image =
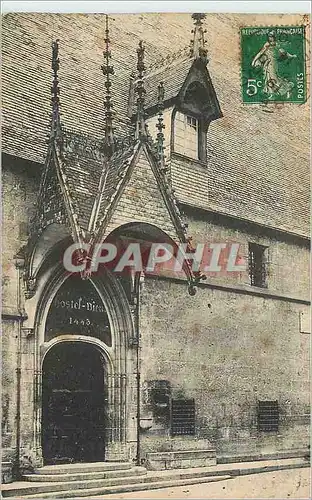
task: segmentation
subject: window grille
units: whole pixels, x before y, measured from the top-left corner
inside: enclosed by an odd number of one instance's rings
[[[250,282],[252,286],[263,287],[267,287],[267,247],[253,243],[249,243],[249,268]]]
[[[154,380],[148,382],[149,404],[156,422],[162,422],[167,425],[169,425],[170,413],[170,402],[171,392],[170,383],[165,380]]]
[[[171,400],[171,436],[184,435],[195,435],[195,399],[189,399],[185,400],[180,399],[178,400]]]
[[[277,432],[279,425],[279,409],[277,401],[258,401],[258,430],[266,432]]]

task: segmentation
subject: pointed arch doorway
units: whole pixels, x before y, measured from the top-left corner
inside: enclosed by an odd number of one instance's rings
[[[70,342],[60,342],[56,344],[47,352],[43,362],[42,375],[42,445],[44,464],[102,461],[105,459],[105,446],[107,434],[107,372],[105,361],[100,352],[94,345],[85,342],[74,341]]]

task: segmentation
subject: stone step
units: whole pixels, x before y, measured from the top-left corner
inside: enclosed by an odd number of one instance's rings
[[[57,498],[61,492],[66,491],[78,490],[81,492],[85,489],[93,489],[106,486],[114,486],[122,484],[135,483],[141,482],[141,476],[132,475],[128,475],[124,477],[105,479],[74,481],[52,482],[43,482],[45,483],[37,482],[24,482],[22,486],[21,482],[16,490],[3,491],[3,497],[17,497],[29,495],[35,494],[46,495],[44,494],[56,493]]]
[[[241,464],[219,464],[214,466],[175,470],[157,471],[149,471],[143,474],[130,476],[119,477],[112,477],[108,479],[63,482],[31,483],[26,481],[22,482],[3,485],[2,491],[3,497],[26,498],[67,498],[93,496],[111,493],[115,487],[114,492],[135,491],[141,491],[155,488],[153,484],[157,483],[163,485],[173,481],[187,481],[180,484],[194,484],[200,482],[209,482],[212,478],[223,477],[236,477],[240,475],[253,474],[272,471],[307,467],[311,466],[307,460],[295,458],[286,460],[256,462],[252,462]],[[157,486],[158,488],[168,486]]]
[[[194,478],[189,479],[171,480],[164,480],[139,483],[138,482],[112,486],[104,486],[97,488],[90,488],[66,491],[65,490],[56,492],[42,493],[24,496],[20,494],[14,497],[17,500],[23,500],[52,498],[56,499],[69,498],[77,500],[84,498],[93,498],[97,496],[119,493],[141,491],[188,485],[195,484],[208,483],[232,479],[232,476],[220,476],[216,477]]]
[[[23,475],[23,479],[29,482],[61,482],[82,481],[86,481],[100,479],[108,479],[113,478],[128,477],[134,475],[140,475],[148,473],[145,467],[140,467],[136,466],[129,469],[109,470],[86,472],[82,470],[79,472],[70,472],[63,474],[27,474]]]
[[[44,474],[42,475],[51,474],[61,474],[85,472],[113,471],[120,470],[128,470],[133,467],[133,463],[129,462],[93,462],[89,463],[62,464],[54,465],[50,465],[44,466],[35,470],[35,474]]]

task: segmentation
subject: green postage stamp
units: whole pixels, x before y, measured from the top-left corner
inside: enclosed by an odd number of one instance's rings
[[[302,103],[306,101],[306,80],[305,57],[305,26],[281,26],[271,27],[249,27],[241,28],[242,76],[242,94],[244,103],[283,102]]]

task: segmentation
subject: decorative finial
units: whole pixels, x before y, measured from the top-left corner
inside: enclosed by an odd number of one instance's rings
[[[194,22],[194,29],[192,29],[193,37],[191,41],[190,50],[190,55],[195,58],[200,58],[206,63],[208,62],[207,53],[205,46],[206,42],[205,37],[206,30],[203,29],[203,21],[206,17],[206,14],[202,13],[195,13],[191,15]]]
[[[111,56],[109,32],[108,15],[106,15],[105,43],[105,50],[103,51],[104,63],[101,67],[104,76],[106,77],[105,82],[105,97],[104,101],[105,115],[105,136],[106,142],[112,153],[113,150],[114,140],[114,136],[113,119],[114,113],[112,109],[113,108],[113,104],[111,100],[111,84],[110,75],[114,75],[114,71],[113,67],[110,63]]]
[[[60,101],[59,96],[60,92],[58,75],[59,65],[59,46],[58,44],[59,40],[55,40],[57,41],[52,42],[52,61],[51,65],[53,73],[53,77],[51,91],[52,121],[51,131],[54,138],[60,130],[61,125],[60,120]]]
[[[165,128],[163,115],[164,103],[164,86],[162,81],[158,87],[158,120],[156,126],[158,130],[156,141],[157,145],[157,150],[159,158],[159,164],[161,169],[163,169],[165,165],[164,144],[164,138],[163,129]]]
[[[145,101],[145,96],[146,92],[144,86],[144,82],[143,80],[145,72],[144,55],[145,49],[141,40],[139,46],[137,50],[137,57],[138,55],[137,64],[138,76],[137,85],[135,91],[138,96],[136,101],[137,107],[137,114],[136,125],[135,140],[143,136],[146,137],[147,133],[145,121],[145,111],[144,107]]]

